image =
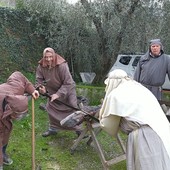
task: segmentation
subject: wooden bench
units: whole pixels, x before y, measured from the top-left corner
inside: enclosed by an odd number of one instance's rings
[[[90,118],[86,118],[85,123],[85,128],[81,134],[72,146],[71,149],[71,154],[73,154],[78,145],[85,136],[86,136],[89,132],[91,136],[87,142],[88,145],[90,145],[92,141],[95,148],[103,166],[104,170],[109,170],[109,166],[110,166],[126,159],[126,147],[125,147],[123,142],[119,134],[119,132],[116,138],[118,143],[120,146],[122,150],[123,154],[110,160],[106,160],[104,153],[99,142],[97,138],[97,135],[103,130],[100,127],[99,123],[94,123]]]

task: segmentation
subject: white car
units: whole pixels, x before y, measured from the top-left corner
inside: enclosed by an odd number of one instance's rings
[[[137,55],[126,55],[120,54],[120,56],[119,54],[115,63],[112,67],[109,72],[112,71],[116,69],[121,69],[125,71],[129,76],[133,78],[133,76],[135,72],[136,67],[139,60],[142,55],[143,54]],[[170,90],[170,82],[168,78],[168,76],[166,76],[165,82],[162,87],[162,88],[166,90]]]

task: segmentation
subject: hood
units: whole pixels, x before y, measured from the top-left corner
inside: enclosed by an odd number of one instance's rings
[[[62,58],[59,54],[55,53],[54,49],[53,49],[49,47],[47,48],[45,48],[43,52],[43,56],[42,59],[38,62],[41,66],[42,64],[42,67],[48,67],[47,63],[45,59],[45,56],[46,52],[51,52],[53,56],[53,58],[52,65],[50,66],[55,67],[56,65],[60,65],[62,63],[66,62],[64,58]]]

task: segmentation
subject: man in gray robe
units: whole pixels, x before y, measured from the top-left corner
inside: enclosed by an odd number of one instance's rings
[[[143,56],[140,59],[137,66],[134,76],[134,80],[138,81],[139,82],[146,87],[155,95],[158,100],[161,100],[162,96],[162,85],[164,84],[166,75],[167,73],[170,80],[170,58],[168,55],[164,54],[163,47],[161,42],[159,39],[155,39],[150,41],[149,48],[148,52]]]

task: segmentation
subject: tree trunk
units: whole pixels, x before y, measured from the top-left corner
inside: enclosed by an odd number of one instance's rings
[[[131,0],[131,6],[130,6],[128,11],[122,16],[121,23],[121,28],[117,35],[115,39],[115,43],[113,44],[114,48],[113,53],[112,51],[112,56],[109,56],[108,51],[107,45],[108,43],[108,39],[105,32],[104,31],[103,26],[102,28],[101,18],[94,15],[89,3],[88,2],[87,0],[81,0],[81,2],[86,11],[91,19],[92,19],[97,31],[100,38],[99,47],[100,54],[102,59],[101,60],[101,69],[96,76],[95,80],[93,81],[96,83],[98,83],[104,80],[105,79],[108,72],[108,68],[110,68],[116,60],[116,59],[121,47],[122,40],[124,36],[125,31],[127,27],[128,22],[131,18],[133,13],[134,13],[136,7],[140,1],[141,0]],[[119,2],[114,6],[117,8],[117,12],[121,13],[122,12],[120,9]]]

